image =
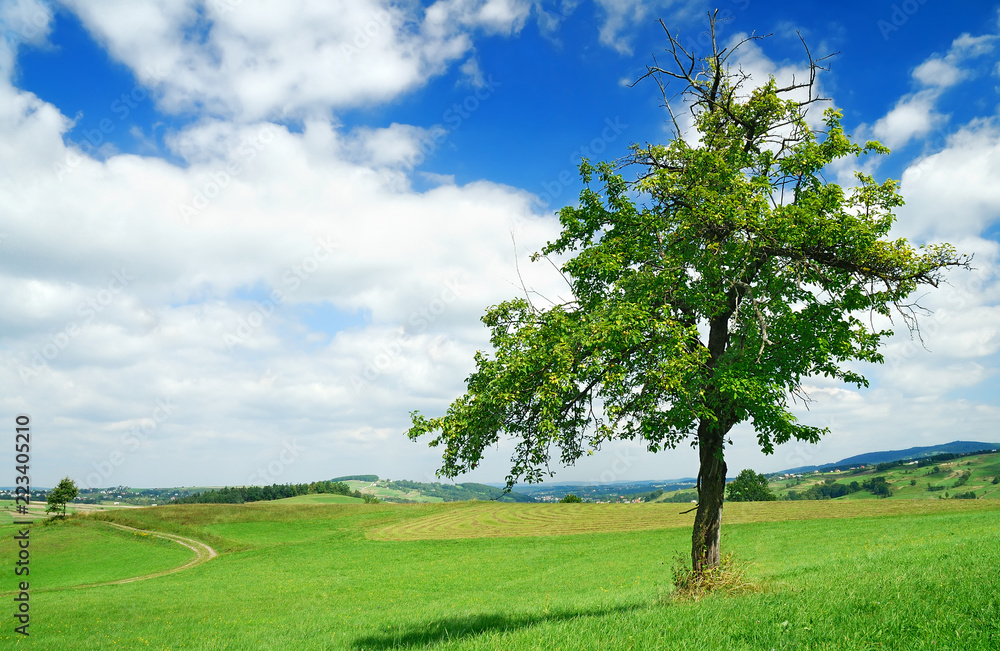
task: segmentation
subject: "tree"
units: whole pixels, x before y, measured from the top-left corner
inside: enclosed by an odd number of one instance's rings
[[[902,200],[892,179],[878,184],[871,175],[856,173],[856,186],[848,190],[823,179],[824,168],[845,157],[889,153],[879,142],[853,143],[840,126],[841,112],[828,108],[819,127],[806,122],[807,109],[817,101],[815,82],[820,63],[809,54],[809,78],[780,87],[774,79],[748,90],[748,76],[730,66],[730,58],[753,36],[698,61],[664,25],[673,70],[650,65],[644,78],[656,80],[671,118],[675,117],[665,86],[680,81],[696,133],[686,135],[674,119],[675,136],[666,144],[632,145],[632,154],[618,164],[581,162],[580,170],[585,186],[578,205],[559,210],[562,234],[533,257],[566,256],[559,267],[572,293],[566,300],[538,306],[530,293],[489,308],[482,320],[491,330],[492,355],[478,350],[465,394],[454,401],[443,416],[429,418],[413,411],[409,438],[432,434],[430,445],[445,447],[439,475],[454,477],[477,467],[486,449],[505,435],[515,441],[507,489],[518,481],[537,482],[551,475],[550,458],[558,447],[560,461],[568,465],[613,439],[641,440],[651,452],[673,448],[690,437],[699,450],[698,503],[692,538],[692,568],[699,572],[718,565],[728,435],[736,424],[749,420],[763,453],[793,439],[815,443],[828,429],[800,423],[791,410],[805,377],[822,375],[862,387],[868,384],[852,361],[882,363],[879,345],[891,332],[893,313],[914,332],[921,307],[906,300],[921,285],[937,286],[946,267],[969,267],[969,260],[946,244],[915,248],[903,239],[885,240]],[[618,173],[629,167],[640,170],[631,182]]]
[[[751,469],[744,469],[735,479],[726,485],[726,499],[736,502],[755,501],[772,501],[776,499],[769,487],[767,478],[762,474],[757,473]]]
[[[47,507],[46,512],[53,512],[58,513],[61,509],[61,515],[65,516],[66,512],[66,504],[76,498],[78,494],[78,490],[75,482],[68,477],[64,477],[57,486],[48,492],[47,497]]]
[[[570,493],[565,496],[559,501],[562,503],[581,503],[584,501],[580,497],[574,494]]]

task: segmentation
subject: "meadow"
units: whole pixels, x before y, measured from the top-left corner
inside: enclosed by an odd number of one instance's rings
[[[685,601],[672,596],[671,571],[676,556],[688,554],[692,517],[681,504],[508,504],[475,502],[409,505],[272,502],[238,505],[184,505],[102,512],[32,529],[31,639],[15,635],[9,616],[0,635],[2,648],[88,649],[808,649],[1000,649],[1000,599],[996,569],[1000,564],[1000,500],[872,500],[726,504],[723,547],[744,562],[757,591]],[[221,554],[210,561],[173,574],[127,584],[73,588],[187,563],[194,553],[168,541],[112,529],[110,522],[191,537],[213,546]],[[0,557],[13,567],[13,527],[0,526]],[[13,573],[5,570],[1,590],[12,590]]]

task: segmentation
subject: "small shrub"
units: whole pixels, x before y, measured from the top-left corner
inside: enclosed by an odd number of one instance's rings
[[[377,496],[370,494],[365,493],[360,495],[366,504],[377,504],[381,502],[381,500]]]
[[[731,553],[722,557],[718,566],[697,574],[690,566],[690,558],[680,553],[675,558],[672,574],[673,583],[675,590],[669,595],[672,599],[685,601],[698,599],[711,593],[733,595],[761,591],[761,588],[748,579],[747,574],[749,564],[735,559]]]
[[[1000,484],[1000,476],[996,476],[992,481],[992,484],[995,485]]]
[[[562,503],[581,503],[584,501],[580,497],[574,494],[568,494],[559,501]]]

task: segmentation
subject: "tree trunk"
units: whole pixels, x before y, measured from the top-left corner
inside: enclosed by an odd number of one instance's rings
[[[723,457],[724,433],[719,431],[718,423],[702,420],[699,426],[699,443],[700,465],[698,479],[698,506],[694,525],[692,543],[692,566],[695,572],[700,572],[717,566],[720,561],[720,541],[722,512],[727,468]]]

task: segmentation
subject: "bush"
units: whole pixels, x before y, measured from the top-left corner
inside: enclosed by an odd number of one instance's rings
[[[364,503],[369,504],[377,504],[381,502],[381,501],[377,496],[365,493],[366,494],[361,494],[362,500],[363,498]]]
[[[690,557],[678,553],[672,570],[674,590],[671,596],[678,600],[696,600],[710,593],[721,593],[730,595],[761,591],[760,588],[747,579],[747,564],[736,561],[731,553],[722,557],[718,566],[697,574],[690,566]]]
[[[568,494],[560,500],[560,503],[581,503],[583,502],[582,498],[574,494]]]
[[[992,484],[995,485],[1000,484],[1000,476],[996,476],[992,481]]]
[[[957,494],[952,497],[952,499],[976,499],[976,494],[972,491],[968,491],[963,493]]]

